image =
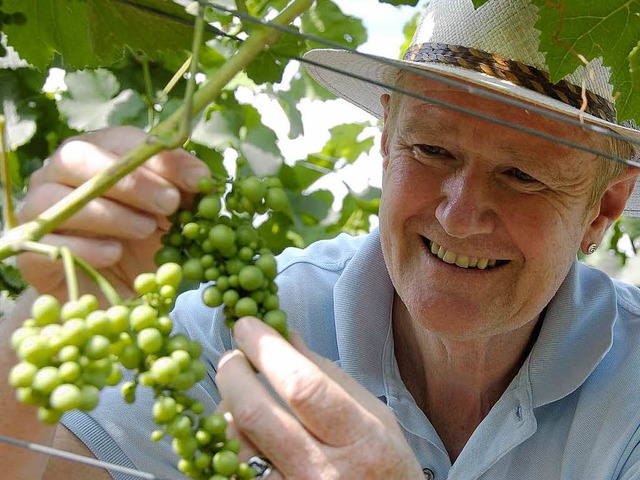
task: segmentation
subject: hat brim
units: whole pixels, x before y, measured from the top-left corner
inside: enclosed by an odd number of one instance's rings
[[[418,72],[422,71],[434,74],[440,77],[466,82],[536,106],[543,107],[569,117],[611,130],[636,142],[640,142],[640,131],[632,128],[616,124],[578,110],[560,101],[539,93],[476,71],[450,65],[433,62],[423,63],[365,55],[337,49],[314,49],[304,55],[306,71],[322,86],[337,96],[343,98],[368,112],[380,120],[384,114],[380,98],[383,94],[392,92],[389,86],[394,84],[400,71],[412,67]],[[640,217],[640,179],[622,215]],[[640,144],[632,143],[637,159],[640,155]]]

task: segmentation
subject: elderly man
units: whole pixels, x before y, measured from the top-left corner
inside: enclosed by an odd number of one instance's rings
[[[640,479],[640,346],[640,291],[576,262],[576,252],[591,253],[620,214],[640,215],[640,192],[633,193],[639,170],[568,145],[572,143],[631,160],[638,147],[562,120],[579,117],[638,142],[640,132],[615,122],[607,69],[595,64],[587,77],[590,99],[583,115],[579,73],[557,85],[542,84],[544,63],[536,49],[535,11],[526,0],[494,0],[476,12],[470,0],[432,0],[404,62],[386,62],[333,51],[310,52],[308,59],[395,86],[394,93],[314,66],[310,72],[330,89],[384,119],[382,142],[384,169],[379,229],[358,239],[342,236],[299,250],[288,249],[279,258],[281,303],[297,333],[291,345],[255,318],[239,320],[233,341],[221,314],[202,305],[198,290],[181,295],[173,313],[177,329],[202,342],[211,374],[194,389],[194,395],[210,407],[231,412],[243,446],[241,457],[264,456],[274,466],[261,479],[392,479]],[[177,207],[179,189],[188,193],[197,174],[182,178],[179,173],[202,165],[184,152],[169,152],[154,159],[128,184],[121,184],[93,207],[115,206],[118,222],[107,223],[87,209],[51,241],[65,242],[127,287],[136,273],[151,269],[149,252],[158,246],[157,216],[168,213],[149,202],[160,189],[167,189]],[[64,448],[167,477],[177,477],[170,445],[149,443],[151,396],[140,398],[134,406],[125,406],[117,393],[106,392],[96,412],[69,414],[54,434],[37,425],[32,428]],[[43,198],[68,190],[112,160],[114,154],[142,141],[144,133],[128,129],[98,132],[64,145],[35,178],[22,217],[31,218],[46,206]],[[22,269],[39,291],[63,293],[62,274],[42,259],[23,258]],[[50,459],[43,478],[109,478],[109,474]],[[282,406],[253,374],[254,364],[287,406]],[[523,100],[518,107],[499,98]],[[15,422],[30,422],[23,413]]]

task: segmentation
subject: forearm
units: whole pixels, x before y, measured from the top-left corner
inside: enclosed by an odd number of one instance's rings
[[[11,347],[10,340],[12,334],[29,314],[29,308],[38,293],[30,289],[21,296],[11,312],[5,315],[0,323],[0,434],[9,437],[47,445],[52,443],[56,427],[45,425],[37,419],[35,408],[23,405],[16,400],[14,389],[8,385],[8,376],[11,369],[17,362],[17,358]],[[5,444],[0,442],[0,470],[2,478],[23,479],[40,479],[49,459],[44,455],[31,453],[27,450]]]

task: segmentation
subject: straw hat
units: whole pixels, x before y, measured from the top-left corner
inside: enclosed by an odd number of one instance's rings
[[[306,69],[313,78],[330,91],[381,119],[383,112],[379,97],[389,91],[384,85],[393,85],[401,68],[411,67],[447,78],[461,80],[519,100],[577,118],[581,117],[582,87],[584,81],[588,94],[588,107],[582,117],[588,123],[607,128],[636,141],[640,141],[640,131],[633,122],[617,123],[609,69],[597,58],[587,68],[582,67],[556,84],[549,82],[544,56],[538,51],[539,33],[534,26],[537,19],[537,8],[528,0],[491,0],[476,11],[471,0],[430,0],[411,44],[402,60],[381,59],[342,50],[318,49],[307,52],[304,58],[312,63],[306,64]],[[627,205],[623,215],[640,217],[640,179]],[[640,165],[640,145],[632,144],[635,151],[635,161]],[[369,79],[382,85],[370,83],[362,79]],[[325,69],[320,65],[327,65],[334,70]]]

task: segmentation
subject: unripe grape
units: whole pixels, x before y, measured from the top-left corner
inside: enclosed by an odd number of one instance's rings
[[[224,443],[223,449],[238,454],[241,448],[241,444],[239,440],[236,438],[229,438],[231,439],[227,439]]]
[[[34,336],[29,336],[20,343],[17,353],[19,358],[35,365],[39,367],[44,366],[49,363],[52,355],[49,345],[46,339]]]
[[[60,335],[64,344],[79,346],[82,346],[85,342],[88,335],[88,329],[84,320],[79,318],[71,318],[64,323]]]
[[[196,456],[196,457],[194,462],[196,467],[200,470],[204,470],[210,467],[211,465],[212,459],[212,455],[207,453],[201,453]],[[202,445],[199,441],[198,444]]]
[[[191,388],[196,382],[194,373],[191,371],[185,371],[177,374],[173,381],[171,382],[174,387],[178,390],[187,390]]]
[[[96,310],[88,314],[86,320],[86,325],[89,333],[102,335],[106,337],[110,335],[112,331],[111,326],[111,322],[105,311],[100,310]]]
[[[62,382],[57,368],[52,366],[44,366],[35,373],[32,384],[32,388],[41,393],[48,394],[52,392]]]
[[[119,359],[120,363],[127,369],[133,369],[138,368],[142,361],[143,353],[137,345],[130,344],[124,346],[120,354]]]
[[[193,457],[198,447],[197,441],[191,436],[186,436],[181,438],[174,438],[172,442],[172,450],[180,456],[184,458],[188,458]]]
[[[104,359],[109,353],[110,345],[109,339],[101,335],[92,335],[88,340],[84,348],[84,353],[89,359],[94,360]]]
[[[51,407],[60,411],[67,411],[79,408],[82,403],[82,394],[80,388],[72,384],[66,383],[58,386],[52,391],[49,399]]]
[[[210,286],[203,291],[202,298],[204,304],[210,307],[216,307],[222,304],[222,293],[214,286]]]
[[[225,435],[226,429],[228,424],[227,421],[222,414],[218,413],[214,413],[202,418],[200,422],[200,428],[215,438],[218,438]]]
[[[167,431],[173,436],[177,438],[184,438],[190,434],[192,425],[191,419],[187,416],[182,414],[177,414],[169,423],[167,426]]]
[[[98,300],[96,296],[92,294],[83,294],[78,300],[78,302],[87,314],[96,310],[99,308],[99,304]]]
[[[256,474],[255,470],[246,463],[241,462],[236,470],[236,474],[237,480],[251,480],[255,478]]]
[[[249,297],[244,297],[239,299],[235,305],[234,310],[237,317],[251,316],[255,316],[258,312],[258,304],[253,298]]]
[[[206,377],[207,373],[206,367],[202,361],[198,360],[192,360],[190,369],[194,373],[196,381],[200,381]]]
[[[157,359],[150,368],[150,371],[154,379],[158,383],[167,385],[173,382],[180,371],[178,363],[172,357],[165,356]]]
[[[272,254],[262,254],[257,258],[255,262],[255,266],[261,270],[267,279],[272,280],[276,278],[277,272],[277,267],[275,259]]]
[[[155,328],[146,328],[139,332],[137,339],[137,344],[140,349],[147,354],[151,354],[160,351],[163,345],[164,341],[163,336],[159,330]]]
[[[61,311],[61,306],[57,299],[51,295],[41,295],[36,299],[31,308],[31,314],[38,325],[42,326],[57,322]]]
[[[238,459],[237,454],[231,451],[220,451],[215,454],[213,458],[212,463],[216,472],[221,475],[230,476],[234,474],[240,463]]]
[[[250,265],[242,268],[239,273],[238,278],[240,286],[244,289],[248,291],[253,291],[261,288],[263,282],[265,278],[263,271],[257,266]]]
[[[204,275],[204,270],[200,261],[198,258],[189,258],[183,265],[183,273],[185,278],[192,281],[197,282],[202,282]]]
[[[155,326],[157,321],[158,313],[154,308],[148,305],[138,305],[131,310],[129,317],[130,324],[133,329],[138,332],[146,328]]]
[[[165,246],[158,250],[154,257],[155,265],[162,265],[166,263],[181,263],[182,259],[182,255],[178,249],[172,246]]]
[[[266,206],[275,212],[280,212],[284,211],[287,207],[289,202],[286,192],[281,188],[269,188],[266,193],[265,200]]]
[[[10,371],[9,376],[9,384],[14,388],[24,387],[28,387],[32,384],[34,377],[38,370],[36,366],[30,363],[26,362],[20,362],[13,367]]]
[[[58,369],[60,377],[63,382],[68,383],[74,382],[80,377],[82,369],[78,363],[74,361],[66,361],[61,363]]]
[[[116,305],[109,308],[106,312],[106,314],[110,321],[110,329],[111,335],[115,336],[127,331],[129,327],[129,319],[130,309],[123,305]]]
[[[84,411],[90,411],[94,409],[97,405],[99,400],[99,389],[93,385],[83,385],[81,388],[81,402],[79,408]]]
[[[11,345],[13,349],[17,351],[20,347],[22,343],[26,338],[31,337],[36,337],[40,334],[40,329],[34,326],[28,327],[23,327],[18,328],[14,331],[11,337]]]
[[[157,399],[153,406],[153,413],[154,421],[159,424],[164,424],[170,421],[174,418],[177,413],[176,402],[173,398],[169,397],[161,397]]]
[[[121,392],[126,403],[130,403],[130,404],[135,402],[135,397],[136,385],[133,381],[128,381],[123,384],[121,388]]]
[[[157,442],[161,441],[164,437],[165,433],[161,430],[154,430],[151,435],[151,440],[155,442]]]
[[[203,218],[208,219],[213,219],[217,218],[220,212],[221,208],[221,203],[220,198],[216,195],[207,195],[200,200],[197,207],[198,215]]]
[[[266,194],[267,188],[261,180],[256,177],[249,177],[241,181],[242,194],[253,204],[258,204],[262,202],[262,200]]]
[[[239,299],[239,295],[237,291],[231,289],[224,292],[223,297],[223,302],[229,307],[234,307],[236,303]]]
[[[152,273],[142,273],[137,276],[134,281],[133,287],[136,292],[141,295],[145,295],[156,291],[158,286],[156,282],[156,275]]]
[[[231,249],[234,245],[236,236],[235,232],[228,226],[223,224],[217,224],[210,230],[209,235],[209,239],[211,240],[214,247],[219,250],[224,251]]]
[[[106,379],[106,384],[109,386],[114,386],[120,383],[122,376],[122,372],[117,363],[112,363],[111,367],[111,371]]]
[[[288,334],[286,313],[279,309],[277,310],[272,310],[268,312],[264,315],[263,320],[266,323],[274,329],[283,336],[287,338]]]
[[[185,350],[175,350],[169,354],[178,364],[181,371],[185,370],[190,366],[191,362],[191,355]]]
[[[214,191],[216,184],[215,180],[211,177],[206,176],[198,179],[198,191],[203,194],[208,194]]]
[[[38,419],[44,423],[51,425],[58,423],[61,417],[63,412],[57,410],[44,407],[38,407],[37,415]]]

